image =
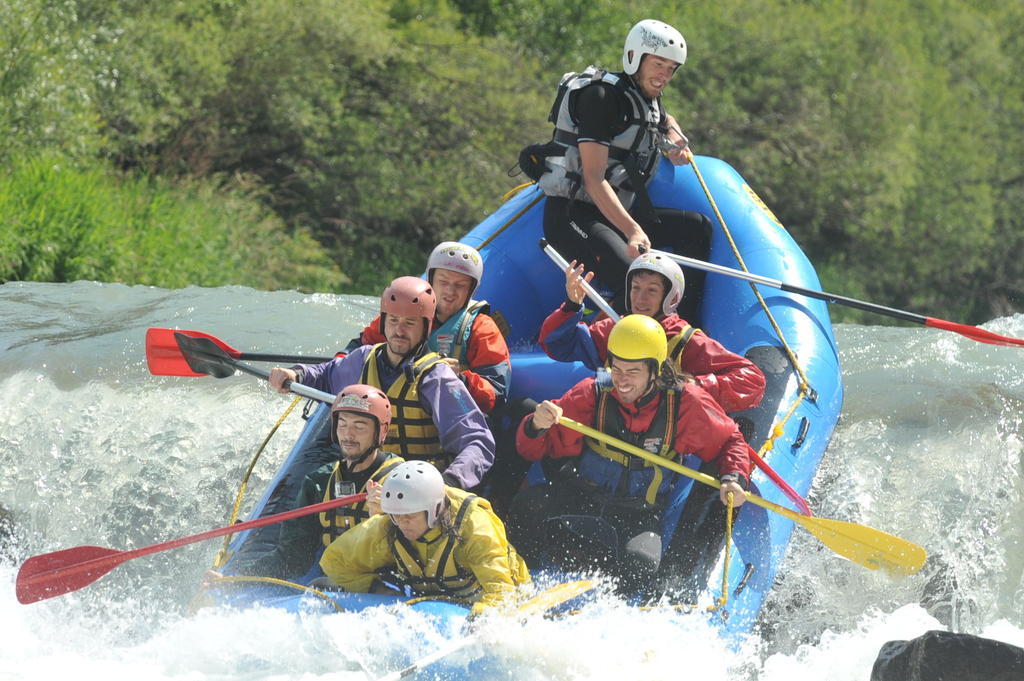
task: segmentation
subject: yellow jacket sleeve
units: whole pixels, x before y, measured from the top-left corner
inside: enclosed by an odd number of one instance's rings
[[[504,525],[493,513],[488,502],[480,499],[463,522],[462,533],[463,542],[456,549],[455,558],[458,563],[473,572],[482,589],[481,597],[473,607],[473,613],[478,613],[484,609],[500,605],[513,597],[518,586],[532,581],[524,561],[507,541]]]
[[[395,562],[387,541],[390,518],[386,515],[375,515],[345,532],[326,548],[320,560],[320,565],[326,576],[347,591],[361,593],[368,593],[377,577],[377,569],[394,566]]]

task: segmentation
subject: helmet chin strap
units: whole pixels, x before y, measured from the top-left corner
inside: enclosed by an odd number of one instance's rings
[[[365,450],[355,459],[350,459],[344,456],[341,457],[341,462],[345,465],[346,470],[351,471],[357,466],[361,464],[377,449],[377,445],[372,445]]]

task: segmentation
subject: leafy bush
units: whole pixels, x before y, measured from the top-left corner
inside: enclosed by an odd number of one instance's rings
[[[344,291],[375,294],[389,275],[421,271],[424,254],[437,241],[458,236],[495,208],[519,148],[550,133],[545,117],[559,76],[590,63],[616,68],[626,30],[639,18],[660,17],[681,28],[689,43],[689,57],[664,97],[699,153],[723,158],[736,167],[779,216],[818,266],[827,289],[929,314],[976,322],[1024,307],[1024,217],[1016,208],[1024,197],[1024,138],[1018,130],[1024,115],[1024,4],[826,0],[814,3],[551,0],[213,0],[201,3],[161,3],[138,0],[9,0],[0,6],[0,160],[66,158],[96,173],[102,160],[123,173],[104,176],[107,189],[124,181],[128,195],[145,186],[189,193],[196,216],[208,211],[214,224],[246,219],[265,244],[279,238],[281,250],[310,234],[349,279]],[[120,272],[119,277],[154,276],[135,263],[108,263],[102,253],[57,258],[40,228],[38,242],[3,257],[46,278],[79,271]],[[134,248],[160,247],[159,212],[151,211],[124,223],[139,232]],[[224,178],[247,177],[243,193],[233,191],[225,209]],[[191,254],[198,278],[211,276],[203,253]],[[189,284],[188,261],[166,264]],[[208,247],[232,248],[231,240],[208,237]],[[265,282],[268,287],[291,285],[291,278]],[[860,318],[835,308],[836,319]]]
[[[175,288],[191,285],[212,286],[239,284],[265,289],[338,290],[344,278],[306,233],[287,234],[281,221],[235,182],[234,186],[216,190],[212,182],[177,185],[157,178],[121,177],[98,167],[80,167],[51,158],[16,163],[0,176],[0,223],[6,227],[0,235],[0,281],[21,280],[50,281],[101,280]]]

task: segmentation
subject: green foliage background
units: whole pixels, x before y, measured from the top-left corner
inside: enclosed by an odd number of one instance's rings
[[[166,286],[235,284],[375,294],[394,273],[420,271],[424,255],[439,239],[457,237],[493,210],[514,182],[505,175],[521,146],[550,134],[544,119],[559,75],[593,62],[616,68],[624,35],[636,20],[651,16],[674,23],[687,36],[690,57],[664,97],[699,153],[728,160],[756,189],[815,261],[827,290],[941,317],[977,322],[1024,308],[1023,217],[1019,207],[1024,196],[1024,76],[1024,4],[980,0],[843,0],[622,3],[616,0],[168,0],[5,0],[0,12],[0,281],[95,279]],[[850,310],[832,309],[838,319],[878,322]]]

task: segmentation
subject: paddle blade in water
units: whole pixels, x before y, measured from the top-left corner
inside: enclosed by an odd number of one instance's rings
[[[23,604],[27,604],[62,595],[77,590],[94,582],[125,560],[126,552],[95,546],[82,546],[32,557],[25,561],[19,570],[16,582],[16,593],[18,601]]]
[[[920,571],[926,560],[927,554],[923,548],[906,540],[867,526],[849,522],[815,517],[810,518],[793,514],[792,518],[838,554],[854,562],[874,570],[881,569],[895,575],[910,575]]]

